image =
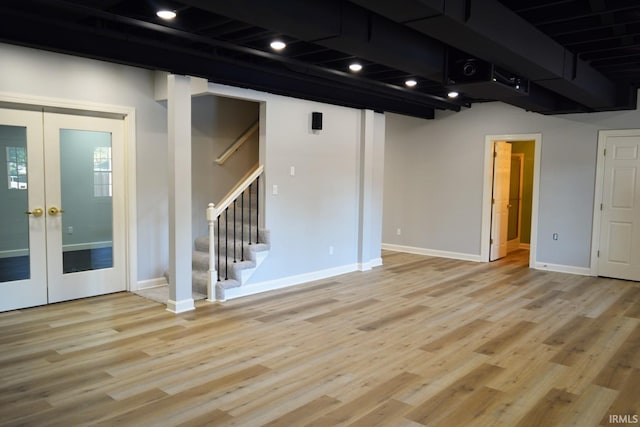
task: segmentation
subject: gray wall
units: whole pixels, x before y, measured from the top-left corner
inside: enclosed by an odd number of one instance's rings
[[[192,104],[192,192],[193,238],[207,234],[206,211],[207,205],[212,202],[218,204],[221,200],[258,161],[258,131],[248,140],[222,165],[218,165],[215,161],[233,142],[259,118],[259,103],[212,95],[193,97]]]
[[[269,96],[266,106],[265,182],[265,199],[266,227],[271,231],[271,251],[268,258],[252,278],[250,282],[258,282],[323,270],[356,263],[357,256],[358,194],[359,179],[358,168],[361,112],[357,110],[278,96]],[[323,112],[323,130],[315,132],[310,129],[310,116],[313,111]],[[278,195],[273,194],[273,185],[278,185]],[[333,255],[328,254],[330,245],[335,249]],[[290,175],[291,166],[295,167],[295,176]]]
[[[387,116],[383,242],[387,243],[476,255],[480,255],[480,240],[485,136],[491,134],[509,134],[542,133],[541,172],[540,180],[537,261],[573,267],[589,267],[590,255],[598,130],[607,129],[638,128],[640,121],[639,111],[633,111],[547,116],[524,111],[508,105],[496,102],[476,105],[459,113],[436,112],[436,120],[429,121],[391,114]],[[560,238],[555,242],[551,236],[557,232]],[[396,228],[402,228],[402,235],[396,236]]]
[[[264,128],[260,128],[261,157],[266,167],[265,199],[266,227],[270,229],[272,248],[269,257],[252,278],[252,282],[266,281],[356,265],[358,246],[358,204],[362,111],[252,91],[237,89],[241,94],[254,93],[255,97],[236,97],[263,100]],[[154,100],[154,76],[151,71],[4,44],[0,44],[0,92],[127,106],[136,108],[137,184],[137,238],[138,280],[160,279],[168,266],[168,194],[167,111],[164,105]],[[242,112],[249,125],[250,110],[245,103],[228,103],[222,109],[223,100],[194,99],[195,150],[203,149],[205,153],[194,167],[201,169],[220,153],[209,149],[214,133],[221,131],[220,146],[238,136],[239,117],[233,128],[224,126],[230,119],[224,115],[230,111]],[[384,137],[384,116],[376,114],[375,157],[378,161],[372,179],[381,186]],[[310,130],[311,111],[324,112],[324,130],[315,133]],[[370,240],[370,254],[379,254],[380,248],[375,235]],[[376,188],[371,196],[374,205],[381,205],[381,188]],[[380,209],[371,217],[371,224],[380,223]],[[195,202],[201,205],[217,195],[212,193]],[[200,193],[206,179],[194,184],[194,190]],[[273,185],[279,185],[279,195],[272,195]],[[290,175],[290,166],[297,168],[295,176]],[[334,247],[334,255],[329,255],[329,245]]]
[[[11,93],[37,97],[47,97],[76,101],[134,107],[136,111],[137,187],[138,279],[142,280],[161,277],[167,266],[168,247],[167,140],[166,108],[154,100],[154,80],[152,71],[10,45],[0,43],[0,92]]]

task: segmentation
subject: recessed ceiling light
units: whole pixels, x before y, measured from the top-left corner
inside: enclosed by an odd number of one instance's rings
[[[459,95],[460,94],[456,91],[453,91],[449,92],[447,96],[450,98],[457,98]]]
[[[270,47],[275,50],[278,51],[283,50],[286,46],[286,45],[283,41],[279,40],[275,40],[270,43]]]
[[[158,17],[159,17],[166,20],[170,20],[175,18],[176,16],[176,12],[171,10],[161,10],[156,13]]]
[[[414,79],[409,79],[405,81],[405,85],[408,87],[415,87],[417,85],[417,81]]]
[[[353,63],[349,65],[349,69],[354,72],[356,72],[361,71],[363,67],[362,66],[360,63]]]

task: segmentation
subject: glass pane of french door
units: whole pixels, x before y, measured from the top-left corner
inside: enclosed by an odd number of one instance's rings
[[[61,202],[64,212],[60,213],[62,222],[63,274],[108,268],[113,267],[113,229],[112,198],[113,194],[112,165],[112,148],[111,133],[107,132],[72,129],[60,129],[60,176]]]
[[[0,312],[38,305],[47,303],[45,216],[44,207],[43,140],[42,113],[33,111],[23,111],[0,109]]]
[[[16,126],[0,125],[0,204],[1,208],[0,213],[0,282],[30,279],[29,234],[28,199],[27,165],[28,161],[27,144],[27,128],[23,126]]]

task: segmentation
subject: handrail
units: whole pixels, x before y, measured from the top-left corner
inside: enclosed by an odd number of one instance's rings
[[[259,176],[263,173],[264,169],[263,165],[256,164],[253,169],[254,170],[248,172],[232,190],[223,197],[222,201],[217,204],[215,208],[216,210],[216,218],[238,198],[255,180]]]
[[[237,138],[218,158],[216,158],[215,162],[220,165],[224,164],[226,160],[230,157],[259,129],[259,121],[255,121],[248,129],[244,131],[242,135]]]

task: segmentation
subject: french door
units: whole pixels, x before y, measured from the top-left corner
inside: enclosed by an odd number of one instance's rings
[[[0,311],[9,310],[126,290],[125,250],[123,120],[40,112],[0,109],[0,276]]]

